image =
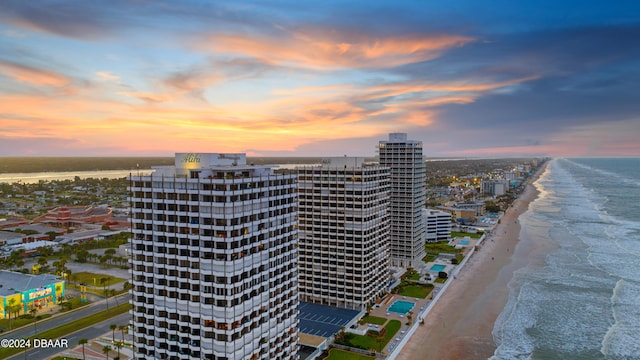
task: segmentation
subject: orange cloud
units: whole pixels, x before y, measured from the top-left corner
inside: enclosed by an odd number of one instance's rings
[[[327,85],[325,86],[319,86],[307,87],[291,89],[280,89],[272,91],[272,94],[277,95],[298,95],[310,93],[326,92],[330,92],[334,93],[341,90],[353,90],[355,87],[351,85]]]
[[[97,76],[101,79],[109,81],[117,81],[121,78],[119,76],[111,74],[110,72],[102,71],[98,72],[96,72],[96,76]]]
[[[322,35],[309,35],[302,32],[289,32],[277,38],[261,36],[252,36],[225,34],[216,34],[208,36],[192,45],[198,49],[218,53],[231,53],[258,58],[269,63],[315,69],[358,68],[387,67],[403,65],[433,59],[449,48],[460,46],[475,40],[473,38],[456,35],[406,36],[371,38],[363,36],[352,36],[351,40],[340,39],[348,36],[326,32]],[[325,34],[333,34],[333,37]]]
[[[167,94],[155,93],[148,93],[129,91],[121,91],[116,94],[127,96],[127,97],[145,101],[146,102],[165,102],[169,101],[173,99],[173,97]]]
[[[19,82],[25,82],[33,85],[42,86],[61,87],[71,83],[70,79],[60,74],[50,71],[35,68],[24,65],[16,64],[4,61],[0,61],[0,70],[8,76]]]
[[[398,96],[413,93],[436,92],[446,93],[447,92],[460,92],[465,93],[484,92],[501,88],[537,79],[541,76],[536,75],[531,76],[507,80],[499,82],[481,83],[476,83],[469,81],[455,81],[430,83],[426,82],[422,83],[410,83],[388,84],[372,87],[369,94],[363,96],[362,100],[371,100],[386,97]]]

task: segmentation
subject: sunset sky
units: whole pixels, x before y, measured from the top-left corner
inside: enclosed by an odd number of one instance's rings
[[[407,132],[410,139],[424,141],[424,154],[430,157],[540,156],[640,156],[640,1],[526,1],[300,1],[44,1],[4,0],[0,2],[0,156],[171,156],[176,152],[243,152],[255,156],[375,155],[375,146],[391,132]]]

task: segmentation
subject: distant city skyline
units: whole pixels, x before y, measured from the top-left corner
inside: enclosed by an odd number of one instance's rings
[[[537,156],[570,157],[640,156],[640,102],[637,89],[640,78],[640,3],[630,2],[547,0],[525,3],[500,0],[482,3],[466,0],[456,2],[384,1],[325,2],[261,1],[226,2],[192,1],[29,2],[9,0],[0,3],[0,156],[173,156],[174,152],[241,152],[253,156],[374,156],[377,143],[392,132],[403,132],[423,143],[426,157],[518,157]]]

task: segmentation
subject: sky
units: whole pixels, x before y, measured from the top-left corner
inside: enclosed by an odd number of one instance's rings
[[[242,152],[252,156],[374,156],[379,142],[395,131],[407,133],[409,139],[422,141],[426,157],[520,157],[524,156],[587,157],[640,156],[640,1],[509,0],[393,1],[146,1],[142,0],[80,1],[43,1],[3,0],[0,4],[0,156],[171,156],[177,152]]]

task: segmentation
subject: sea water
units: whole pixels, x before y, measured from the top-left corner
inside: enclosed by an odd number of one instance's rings
[[[544,173],[536,183],[540,195],[520,218],[523,235],[551,249],[542,261],[516,271],[510,285],[510,295],[507,305],[496,321],[493,332],[497,347],[493,359],[640,359],[640,159],[556,159],[551,161]]]

